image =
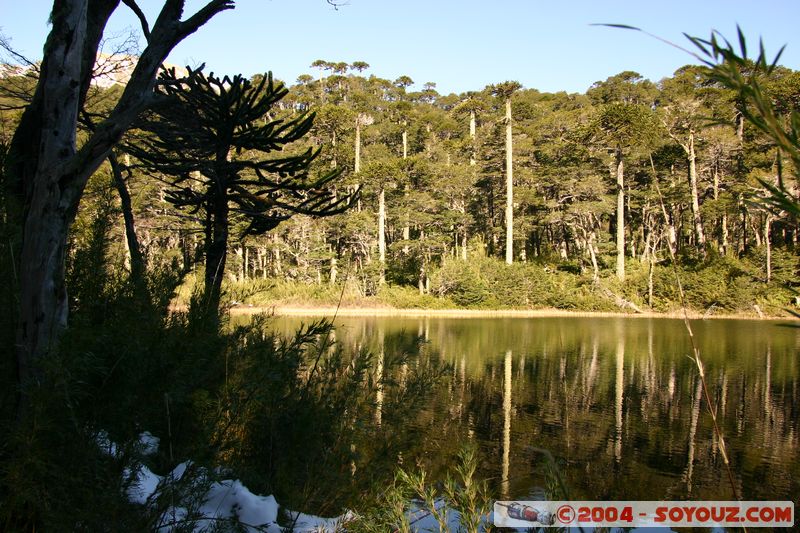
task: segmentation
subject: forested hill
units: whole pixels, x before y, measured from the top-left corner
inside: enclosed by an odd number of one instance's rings
[[[361,193],[349,211],[322,219],[297,214],[266,233],[247,232],[247,216],[232,214],[226,274],[232,299],[256,303],[336,303],[344,283],[348,302],[376,296],[380,302],[397,306],[546,307],[598,310],[633,309],[674,310],[678,300],[670,247],[674,252],[690,305],[701,312],[731,311],[776,313],[792,304],[798,268],[798,222],[782,212],[769,212],[758,200],[764,193],[758,179],[777,184],[795,172],[773,142],[743,120],[741,104],[730,91],[710,82],[700,67],[686,66],[657,83],[627,71],[595,83],[583,94],[545,93],[507,81],[462,94],[440,95],[434,82],[420,84],[403,75],[391,81],[369,75],[369,64],[315,61],[313,74],[301,75],[271,111],[270,118],[295,118],[308,111],[316,114],[308,135],[290,146],[320,146],[311,175],[337,170],[334,194]],[[187,273],[201,265],[205,237],[202,212],[177,208],[168,201],[175,180],[139,167],[135,156],[121,159],[140,246],[148,265],[175,263]],[[126,245],[123,218],[114,214],[120,209],[109,167],[94,177],[73,232],[73,252],[89,243],[96,218],[106,215],[112,226],[109,257],[118,257]],[[778,67],[763,83],[778,111],[785,115],[800,106],[800,72]],[[106,89],[94,87],[99,109]],[[3,111],[3,123],[15,121],[13,112]],[[247,150],[230,157],[247,159]]]

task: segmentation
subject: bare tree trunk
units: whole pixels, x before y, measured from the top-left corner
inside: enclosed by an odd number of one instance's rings
[[[385,272],[386,252],[385,229],[386,210],[385,207],[385,190],[382,185],[379,192],[378,228],[378,243],[380,267],[380,283],[381,285],[385,284]]]
[[[617,251],[616,272],[617,276],[620,281],[624,281],[625,275],[625,230],[624,207],[624,163],[621,149],[616,149],[616,173],[617,195],[616,232],[616,247]]]
[[[136,233],[135,228],[135,220],[133,214],[131,198],[122,171],[122,167],[113,151],[110,151],[108,158],[112,171],[115,187],[120,198],[120,202],[124,221],[125,231],[125,235],[128,251],[130,255],[131,274],[131,278],[136,284],[144,280],[145,264]]]
[[[192,259],[192,250],[190,247],[191,245],[188,238],[187,232],[181,229],[180,233],[180,237],[182,256],[182,273],[188,273],[191,267]]]
[[[765,261],[766,275],[766,281],[768,284],[771,280],[771,265],[771,245],[770,232],[772,219],[772,215],[768,212],[765,216],[764,231],[764,236],[763,236],[766,249],[766,257]]]
[[[596,236],[594,230],[590,230],[587,241],[587,245],[593,270],[593,282],[596,283],[599,279],[599,270],[594,243]]]
[[[727,255],[728,251],[728,239],[727,214],[724,210],[719,222],[719,232],[717,238],[717,247],[722,255]],[[720,180],[719,161],[716,161],[713,168],[713,197],[716,202],[719,198],[719,184]]]
[[[505,102],[506,110],[506,198],[506,247],[505,260],[507,264],[512,264],[513,260],[513,143],[512,128],[511,101],[509,97]]]
[[[405,128],[402,133],[402,141],[403,159],[407,159],[408,149],[408,142],[407,131]]]
[[[279,244],[280,242],[277,234],[273,234],[274,256],[274,268],[276,277],[282,274],[282,261],[281,252]]]
[[[206,244],[205,289],[206,310],[213,316],[218,315],[221,296],[221,287],[226,263],[228,234],[228,210],[227,199],[223,199],[217,202],[213,209],[212,222],[211,241]]]
[[[695,233],[696,245],[702,251],[705,245],[705,238],[700,210],[697,180],[696,161],[696,156],[694,144],[694,133],[690,132],[687,150],[688,168],[691,197],[691,204]]]
[[[470,110],[470,126],[469,124],[470,132],[470,136],[472,143],[472,148],[470,156],[470,166],[474,166],[476,163],[476,151],[475,147],[476,141],[476,115],[474,110]]]
[[[361,123],[359,119],[357,119],[356,122],[355,147],[355,151],[354,172],[356,173],[360,172],[361,148]]]
[[[721,220],[721,229],[722,235],[721,246],[723,254],[727,256],[729,248],[729,243],[728,239],[729,235],[728,226],[728,220],[727,213],[723,213]]]

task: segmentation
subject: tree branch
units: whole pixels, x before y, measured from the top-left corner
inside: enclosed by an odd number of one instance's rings
[[[150,40],[150,31],[148,22],[144,14],[140,8],[137,4],[135,0],[122,0],[122,2],[132,10],[139,20],[140,22],[145,39],[149,42]]]
[[[236,6],[234,0],[212,0],[187,20],[179,24],[179,38],[182,39],[194,32],[200,27],[210,20],[215,15],[225,10],[233,9]]]

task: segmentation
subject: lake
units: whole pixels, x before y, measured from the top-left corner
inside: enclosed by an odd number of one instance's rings
[[[435,386],[427,391],[425,405],[398,422],[413,437],[390,464],[425,467],[435,479],[442,479],[460,447],[469,442],[478,447],[480,457],[479,476],[488,481],[494,499],[555,498],[553,476],[561,476],[572,500],[733,500],[728,477],[705,401],[687,333],[682,320],[654,318],[359,318],[345,317],[335,320],[335,338],[347,350],[367,349],[374,354],[376,379],[400,382],[410,367],[435,360],[445,370]],[[717,319],[691,321],[705,367],[708,386],[728,448],[737,489],[747,500],[797,500],[800,493],[800,356],[800,329],[779,322]],[[376,391],[373,425],[389,424],[381,418],[383,406],[391,401],[389,388]],[[275,317],[271,327],[287,334],[311,318]],[[408,356],[401,366],[383,369],[384,362],[400,355]],[[358,464],[354,460],[352,476],[358,476]]]

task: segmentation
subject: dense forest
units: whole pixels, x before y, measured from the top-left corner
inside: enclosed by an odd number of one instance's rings
[[[111,266],[140,272],[146,265],[173,265],[185,273],[202,272],[207,251],[215,246],[213,208],[205,206],[214,161],[225,159],[242,174],[240,191],[227,197],[231,207],[224,223],[227,262],[213,262],[215,272],[224,268],[228,301],[252,303],[337,303],[344,283],[345,302],[360,306],[372,301],[402,307],[549,307],[590,310],[675,310],[678,299],[671,269],[670,246],[685,277],[689,305],[702,312],[776,313],[793,303],[791,289],[797,270],[798,226],[791,216],[771,211],[757,201],[765,193],[759,179],[778,186],[792,171],[792,163],[768,137],[744,120],[737,95],[704,76],[702,67],[690,65],[655,83],[629,70],[595,83],[584,94],[544,93],[507,81],[463,94],[440,95],[431,81],[416,92],[408,75],[389,80],[367,75],[369,64],[314,61],[318,74],[300,76],[287,91],[265,76],[204,79],[206,98],[227,83],[228,95],[217,115],[191,117],[166,141],[158,123],[176,123],[182,113],[153,113],[133,130],[89,183],[94,195],[83,200],[71,243],[73,254],[84,246],[98,217],[106,216]],[[178,138],[211,142],[198,133],[219,124],[235,88],[268,101],[232,127],[245,131],[269,120],[276,129],[292,124],[301,128],[269,149],[233,143],[221,159],[210,146],[205,154],[180,146]],[[313,202],[256,206],[253,197],[281,194],[258,183],[256,160],[263,163],[277,154],[304,154],[306,167],[295,183],[313,178],[306,191],[321,191]],[[783,120],[800,105],[800,73],[779,66],[762,84]],[[4,78],[6,108],[18,106],[32,80]],[[91,114],[102,116],[105,101],[122,88],[94,88],[90,92]],[[14,131],[14,112],[3,110],[4,132]],[[191,95],[190,84],[169,96]]]

